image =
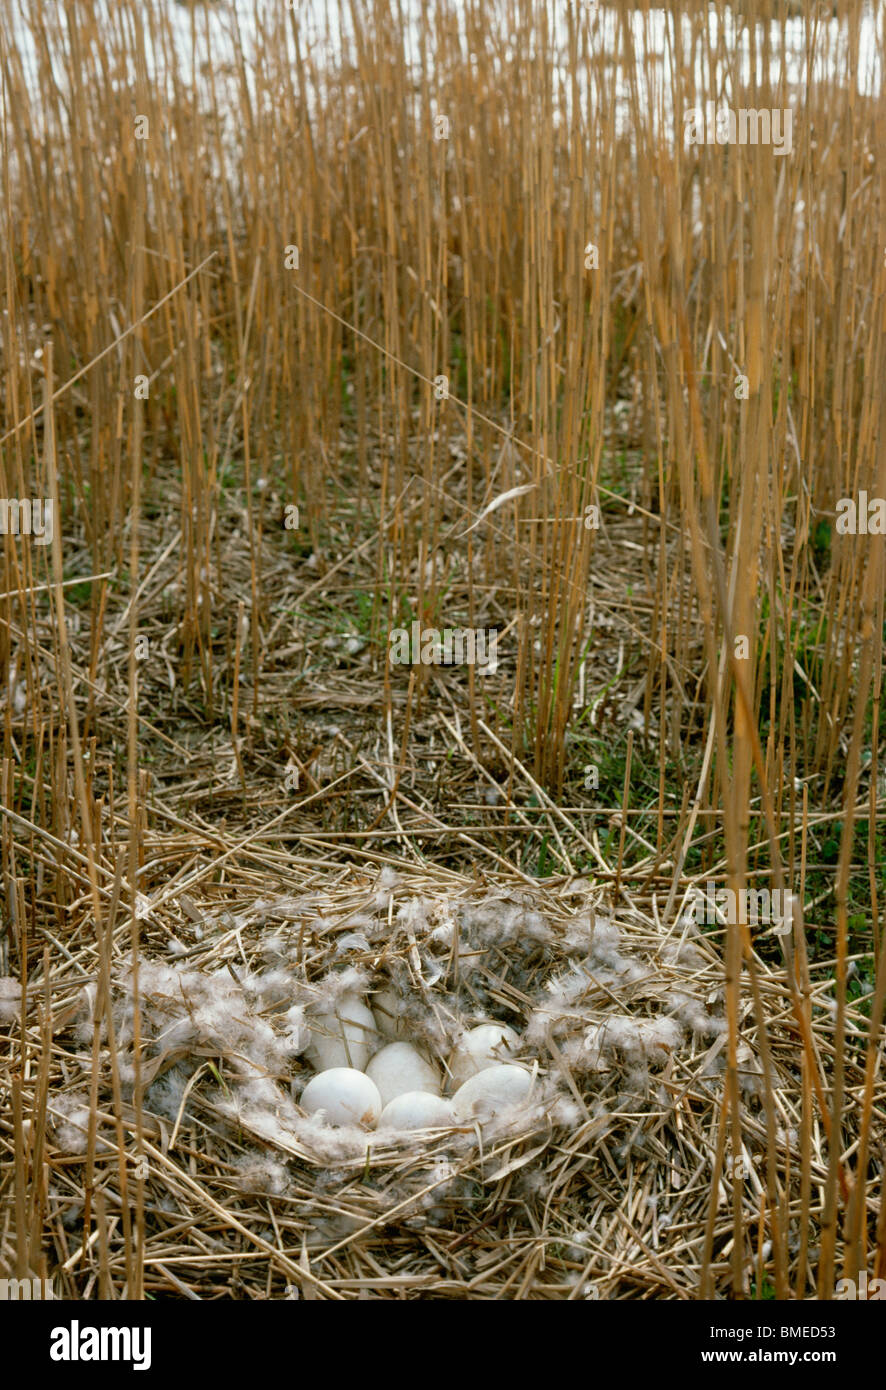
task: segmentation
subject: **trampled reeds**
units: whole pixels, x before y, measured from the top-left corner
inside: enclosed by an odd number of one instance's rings
[[[610,1296],[832,1296],[838,1278],[886,1272],[880,1072],[886,984],[880,753],[886,489],[884,183],[883,15],[856,4],[615,6],[515,3],[291,10],[286,5],[22,4],[0,15],[4,397],[0,426],[3,897],[0,1006],[22,991],[0,1051],[0,1168],[0,1263],[63,1271],[80,1293],[142,1293],[159,1238],[143,1164],[158,1123],[143,1095],[154,1059],[135,1010],[131,1075],[101,1032],[123,961],[157,960],[173,909],[210,889],[232,908],[293,873],[334,884],[354,859],[421,872],[509,875],[522,885],[589,876],[618,910],[672,933],[691,886],[711,882],[737,896],[749,883],[796,895],[788,923],[721,922],[726,1064],[716,1123],[684,1116],[706,1186],[682,1242],[620,1246]],[[97,990],[89,1150],[72,1164],[47,1127],[55,1090],[65,1091],[73,987]],[[498,665],[392,664],[389,635],[414,629],[496,632]],[[532,1257],[519,1277],[490,1275],[482,1296],[578,1297],[589,1276],[546,1283]],[[75,1260],[47,1223],[60,1176],[84,1207]],[[741,1090],[749,1031],[760,1068],[760,1116],[751,1119]],[[365,1266],[323,1286],[349,1298],[374,1277]],[[169,1289],[193,1293],[196,1275],[158,1257]],[[749,1148],[755,1153],[751,1186],[720,1181]],[[200,1187],[217,1219],[225,1201],[192,1170],[179,1181]],[[473,1296],[459,1273],[437,1295]],[[433,1292],[422,1273],[408,1296]]]

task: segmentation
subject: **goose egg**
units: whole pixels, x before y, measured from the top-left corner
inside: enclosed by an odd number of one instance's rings
[[[387,985],[372,995],[373,1008],[380,1034],[389,1039],[397,1039],[402,1037],[407,1027],[401,1013],[402,1006],[400,998],[393,986]]]
[[[424,1091],[415,1090],[399,1094],[385,1106],[378,1124],[379,1129],[413,1130],[418,1129],[451,1127],[457,1123],[452,1103],[434,1094]]]
[[[503,1064],[490,1067],[473,1075],[457,1090],[452,1098],[452,1103],[457,1119],[464,1121],[478,1117],[487,1118],[523,1101],[529,1093],[532,1082],[531,1073],[518,1066]]]
[[[329,1123],[335,1125],[361,1125],[372,1129],[376,1125],[382,1110],[381,1098],[374,1082],[362,1072],[350,1067],[333,1067],[313,1076],[303,1091],[300,1102],[302,1108],[310,1114],[322,1112]]]
[[[363,1071],[377,1043],[378,1033],[375,1019],[371,1011],[356,994],[348,993],[339,1000],[335,1009],[310,1017],[308,1021],[312,1036],[305,1054],[319,1072],[331,1068],[350,1068]]]
[[[450,1059],[451,1086],[453,1090],[464,1084],[471,1076],[508,1059],[519,1049],[520,1039],[514,1030],[503,1024],[485,1024],[468,1031],[457,1044]]]
[[[376,1083],[384,1105],[396,1097],[406,1092],[421,1091],[439,1095],[441,1088],[441,1079],[435,1067],[423,1057],[415,1047],[406,1042],[391,1042],[375,1054],[366,1069],[366,1073]]]

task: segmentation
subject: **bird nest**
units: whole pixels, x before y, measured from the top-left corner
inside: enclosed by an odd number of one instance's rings
[[[739,1047],[743,1169],[725,1168],[709,1214],[723,1104],[727,1035],[721,954],[684,911],[669,930],[635,906],[606,907],[584,881],[539,884],[399,876],[386,868],[373,883],[359,873],[330,891],[307,878],[301,890],[239,902],[182,898],[146,923],[136,977],[125,949],[107,958],[106,979],[56,988],[47,1087],[48,1200],[60,1234],[47,1268],[72,1293],[84,1259],[76,1246],[90,1192],[100,1187],[108,1229],[102,1244],[108,1272],[127,1260],[124,1212],[138,1181],[144,1184],[142,1256],[146,1289],[195,1297],[679,1298],[696,1296],[703,1259],[720,1289],[728,1286],[732,1183],[741,1182],[749,1233],[763,1237],[765,1102],[756,1026],[746,1018]],[[318,1028],[357,995],[386,1020],[369,1051],[395,1036],[418,1045],[446,1080],[454,1050],[478,1024],[505,1024],[519,1036],[508,1060],[529,1077],[528,1093],[515,1104],[479,1105],[443,1128],[402,1131],[330,1122],[325,1111],[309,1114],[299,1102],[314,1069],[306,1059]],[[775,1130],[783,1179],[798,1169],[799,1056],[779,980],[763,972],[762,987],[778,996],[767,1044],[782,1083]],[[143,1091],[140,1140],[133,1100],[137,1084]],[[0,1001],[11,1024],[16,997]],[[134,1042],[141,1036],[139,1077]]]

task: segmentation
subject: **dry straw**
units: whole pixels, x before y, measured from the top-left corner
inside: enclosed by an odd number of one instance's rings
[[[31,981],[21,1037],[39,1059],[34,1120],[26,1127],[19,1107],[12,1127],[25,1238],[19,1270],[48,1268],[59,1294],[88,1294],[101,1281],[126,1296],[136,1264],[147,1291],[209,1296],[365,1296],[598,1298],[695,1297],[704,1276],[724,1286],[730,1267],[734,1193],[758,1260],[782,1233],[787,1274],[803,1288],[808,1242],[820,1240],[826,1157],[819,1128],[804,1166],[802,1062],[783,978],[763,970],[758,985],[770,1022],[774,1092],[766,1093],[758,1030],[749,1024],[740,1050],[741,1145],[718,1178],[714,1215],[709,1218],[712,1168],[723,1160],[717,1136],[727,1088],[725,995],[719,953],[684,913],[668,931],[638,897],[614,914],[593,905],[586,881],[572,880],[531,891],[504,880],[485,883],[435,874],[344,874],[333,891],[293,863],[286,894],[254,898],[232,912],[230,892],[187,895],[143,919],[142,1007],[144,1110],[114,1098],[121,1078],[132,1085],[136,1055],[131,967],[125,955],[108,970],[85,948],[53,971],[48,954]],[[521,1034],[520,1061],[534,1068],[530,1101],[490,1123],[404,1137],[326,1127],[303,1114],[291,1098],[311,1073],[302,1056],[311,1019],[353,989],[394,989],[402,1029],[444,1060],[465,1026],[496,1016]],[[808,995],[816,1052],[833,1054],[834,1021],[816,987]],[[767,1106],[775,1104],[777,1207],[769,1206],[765,1183]],[[143,1235],[127,1230],[123,1172],[133,1184],[143,1171]],[[853,1097],[862,1093],[861,1047],[854,1041],[848,1079]],[[111,1084],[98,1081],[103,1055],[114,1057]],[[818,1198],[803,1197],[803,1172],[814,1177]]]
[[[886,47],[882,13],[794,5],[568,6],[421,6],[407,25],[391,7],[327,7],[313,25],[284,6],[24,3],[0,14],[3,575],[0,581],[0,870],[5,908],[0,933],[0,1264],[50,1273],[68,1293],[279,1294],[287,1283],[309,1296],[589,1297],[831,1296],[838,1276],[886,1275],[881,1082],[886,963],[881,917],[883,535],[835,527],[840,498],[886,497],[884,374],[884,94],[864,84],[865,52]],[[127,980],[151,980],[180,940],[197,972],[252,970],[264,930],[250,902],[316,894],[292,966],[305,986],[329,966],[336,933],[381,865],[409,877],[411,896],[471,902],[486,884],[528,894],[553,933],[526,998],[510,995],[516,942],[483,947],[495,1005],[526,1022],[575,915],[563,888],[580,873],[657,983],[608,982],[581,1025],[662,1016],[668,989],[723,1008],[711,1077],[684,1021],[682,1043],[625,1110],[625,1058],[600,1074],[578,1070],[555,1034],[535,1051],[553,1107],[547,1124],[456,1155],[445,1215],[416,1195],[436,1156],[378,1155],[322,1184],[306,1149],[281,1157],[219,1107],[236,1061],[223,1035],[206,1045],[178,1120],[151,1111],[158,1055],[150,990],[118,1018]],[[805,907],[780,939],[729,923],[699,944],[698,980],[663,955],[695,881],[742,887],[752,880],[795,891]],[[388,631],[412,623],[496,630],[502,656],[496,673],[389,664]],[[709,102],[793,114],[792,146],[685,141],[682,115]],[[49,499],[56,519],[50,545],[10,524],[9,499]],[[243,1154],[261,1149],[264,1192],[249,1191]],[[377,976],[388,961],[373,939],[369,962],[340,958]],[[91,1036],[76,1035],[82,990],[90,990]],[[217,930],[221,911],[247,916],[230,938]]]

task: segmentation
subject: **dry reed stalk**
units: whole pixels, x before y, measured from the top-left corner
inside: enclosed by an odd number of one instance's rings
[[[0,659],[4,674],[0,867],[7,909],[0,967],[22,985],[98,986],[93,1058],[124,941],[137,974],[141,931],[174,934],[165,916],[178,895],[294,871],[340,872],[349,852],[366,862],[510,871],[524,886],[537,875],[590,873],[621,902],[642,900],[663,932],[697,883],[816,885],[777,955],[734,922],[724,932],[729,1029],[727,1099],[695,1146],[715,1159],[692,1238],[694,1287],[745,1292],[771,1277],[778,1297],[829,1296],[838,1267],[854,1278],[884,1246],[871,1192],[882,1115],[876,1081],[886,985],[879,897],[883,542],[833,527],[839,498],[884,494],[882,364],[886,196],[873,157],[882,144],[883,98],[855,87],[865,17],[856,5],[841,17],[845,51],[816,12],[800,29],[802,83],[788,75],[788,7],[707,5],[556,14],[538,0],[460,15],[441,2],[404,27],[384,4],[368,17],[335,5],[323,21],[342,42],[325,62],[287,12],[267,11],[226,50],[210,7],[190,13],[191,43],[212,41],[204,78],[194,84],[168,7],[120,0],[105,24],[89,6],[0,16],[4,403],[0,426],[0,494],[53,499],[57,535],[45,550],[6,528],[0,584]],[[155,1277],[196,1296],[170,1256],[152,1263],[140,1159],[145,1152],[137,1042],[131,1098],[113,1046],[100,1078],[114,1119],[119,1213],[91,1205],[103,1182],[98,1065],[91,1085],[83,1237],[75,1258],[58,1249],[65,1279],[90,1266],[86,1287],[137,1296]],[[35,1261],[44,1203],[45,1110],[58,1083],[52,1042],[24,1017],[2,1063],[18,1108],[11,1141],[17,1264]],[[414,617],[430,626],[496,627],[508,643],[499,676],[390,667],[388,629]],[[792,157],[759,146],[684,143],[681,113],[713,96],[739,107],[794,109]],[[525,1247],[465,1281],[448,1255],[449,1293],[552,1296],[539,1256]],[[668,1297],[689,1293],[632,1209],[604,1214],[626,1290],[635,1253]],[[791,1016],[798,1151],[784,1165],[776,1150],[777,1072]],[[741,1106],[741,1047],[754,1032],[766,1111],[759,1133]],[[724,1224],[719,1192],[752,1133],[766,1159],[754,1200],[733,1181]],[[589,798],[577,767],[601,746],[618,766]],[[819,862],[822,837],[840,823],[833,915]],[[340,1287],[397,1286],[360,1254]],[[868,1015],[854,1013],[848,982],[857,958],[867,957]],[[821,1028],[822,972],[834,971],[835,1034]],[[283,762],[305,774],[297,799],[280,786]],[[288,504],[304,515],[295,537],[278,524]],[[834,929],[834,962],[812,936]],[[866,821],[864,864],[857,864],[856,823]],[[587,506],[601,507],[599,531],[582,524]]]

